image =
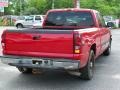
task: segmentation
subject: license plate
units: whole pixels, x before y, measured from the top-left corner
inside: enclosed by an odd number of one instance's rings
[[[36,65],[50,65],[50,61],[48,60],[33,60],[32,63]]]

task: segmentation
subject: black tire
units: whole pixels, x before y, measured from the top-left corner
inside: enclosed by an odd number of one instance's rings
[[[25,74],[29,74],[32,73],[32,69],[30,68],[18,67],[17,67],[20,72]]]
[[[108,48],[103,52],[104,57],[105,56],[109,56],[111,52],[111,42],[110,40]]]
[[[95,60],[95,55],[93,50],[91,50],[89,55],[89,59],[87,64],[84,68],[80,69],[81,74],[80,78],[84,80],[91,80],[93,78],[94,72],[94,66],[95,62],[94,64]]]
[[[16,27],[19,28],[23,28],[23,25],[21,24],[17,24]]]

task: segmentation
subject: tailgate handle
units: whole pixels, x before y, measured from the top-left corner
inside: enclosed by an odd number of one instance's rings
[[[39,40],[40,38],[40,36],[33,36],[33,40]]]

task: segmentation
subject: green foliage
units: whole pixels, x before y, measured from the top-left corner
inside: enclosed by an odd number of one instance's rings
[[[44,13],[46,9],[46,6],[47,4],[45,0],[28,0],[28,4],[29,6],[27,7],[35,7],[38,11],[40,13]]]
[[[22,13],[25,15],[35,15],[39,14],[37,9],[35,7],[31,7],[27,9]]]
[[[120,17],[120,0],[81,0],[81,7],[85,8],[89,8],[98,10],[99,11],[104,15],[111,15],[115,16]]]
[[[73,0],[55,0],[55,8],[73,8]]]
[[[21,10],[23,14],[45,14],[48,10],[52,8],[52,2],[53,0],[26,0],[21,0],[22,4],[21,9],[20,11],[20,0],[9,0],[14,3],[11,6],[10,4],[8,8],[5,8],[5,14],[14,14],[11,11],[11,9],[14,9],[15,11],[14,15],[15,14],[19,15]],[[120,0],[80,0],[81,9],[82,8],[86,8],[95,9],[99,11],[104,15],[112,15],[118,17],[120,17]],[[55,2],[55,8],[72,8],[74,6],[73,3],[74,0],[54,0],[55,1],[54,4]]]

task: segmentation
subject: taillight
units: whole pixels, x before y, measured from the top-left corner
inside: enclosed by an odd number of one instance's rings
[[[2,35],[1,38],[2,39],[1,42],[3,48],[5,45],[5,40],[6,34],[6,30],[4,30]]]
[[[79,54],[80,52],[81,39],[81,37],[79,33],[77,32],[75,32],[74,35],[74,52],[75,54]]]

